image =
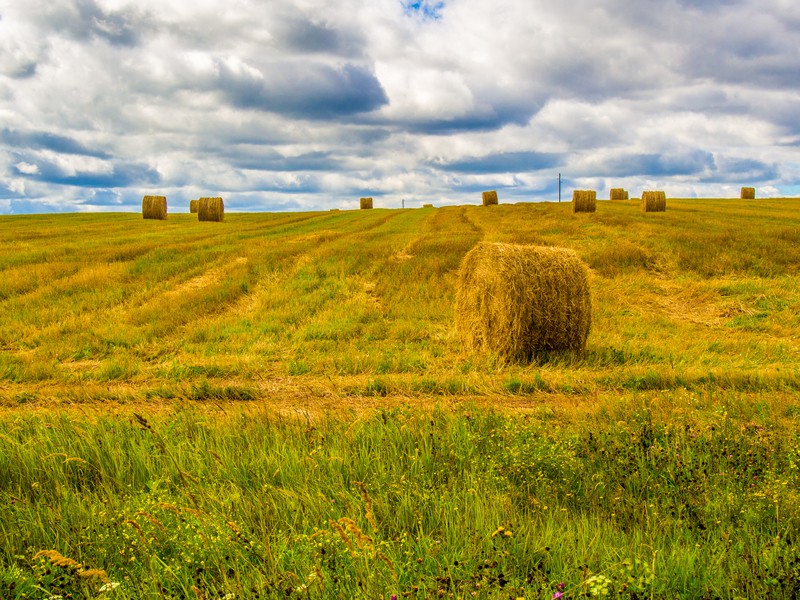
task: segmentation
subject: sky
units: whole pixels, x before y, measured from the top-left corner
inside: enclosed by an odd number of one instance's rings
[[[595,189],[605,199],[611,187],[625,187],[634,197],[647,189],[664,190],[668,197],[738,197],[741,186],[755,186],[759,197],[800,195],[800,2],[793,0],[302,0],[4,0],[0,2],[0,214],[140,210],[143,194],[167,195],[170,212],[188,212],[189,199],[222,195],[227,211],[291,211],[357,207],[360,196],[373,196],[375,206],[390,208],[480,203],[482,190],[497,189],[500,202],[557,201],[559,172],[565,202],[573,189]]]

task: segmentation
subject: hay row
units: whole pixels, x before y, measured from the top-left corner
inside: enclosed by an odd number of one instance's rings
[[[371,197],[363,197],[361,198],[360,199],[360,209],[364,210],[365,209],[372,209],[373,207],[373,198]]]
[[[224,203],[222,197],[205,197],[198,200],[198,220],[203,221],[222,222],[224,219]]]
[[[622,188],[610,188],[610,200],[614,201],[617,200],[629,200],[629,192]]]
[[[457,332],[468,349],[484,349],[495,352],[506,359],[524,361],[532,359],[536,352],[554,350],[584,351],[591,324],[591,301],[587,268],[572,249],[482,242],[465,255],[460,266],[456,288],[455,323]]]
[[[596,211],[596,190],[573,190],[572,208],[574,213],[584,212],[588,213],[592,213]]]
[[[496,190],[490,190],[482,192],[482,205],[484,206],[499,205],[498,195]]]
[[[740,197],[742,199],[755,199],[755,187],[742,187]]]
[[[143,219],[148,219],[165,220],[167,217],[167,200],[165,196],[156,196],[144,195],[142,203],[142,211]]]

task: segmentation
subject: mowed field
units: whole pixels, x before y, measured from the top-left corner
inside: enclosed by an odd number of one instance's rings
[[[434,598],[568,598],[602,596],[637,598],[792,598],[800,594],[800,436],[800,200],[668,200],[667,213],[640,213],[638,202],[599,202],[595,214],[573,214],[569,203],[264,214],[227,214],[223,223],[197,222],[195,215],[173,214],[164,222],[133,214],[0,217],[0,598]],[[453,328],[454,290],[461,258],[480,240],[573,248],[591,270],[592,328],[585,353],[540,355],[532,364],[510,364],[488,353],[465,353]]]

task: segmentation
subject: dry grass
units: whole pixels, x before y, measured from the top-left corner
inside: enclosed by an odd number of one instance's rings
[[[641,204],[642,212],[665,212],[666,208],[666,199],[665,192],[661,191],[643,191],[642,196],[642,202]]]
[[[489,190],[491,191],[486,191],[482,193],[482,206],[498,205],[499,204],[497,192],[494,190]]]
[[[741,187],[741,199],[755,199],[755,187]]]
[[[205,221],[222,222],[224,219],[224,203],[222,197],[210,197],[206,198],[200,198],[198,202],[198,221]]]
[[[539,351],[560,350],[583,351],[591,325],[591,300],[589,288],[588,269],[572,249],[481,242],[464,257],[460,267],[456,292],[455,315],[456,329],[468,349],[487,349],[513,361],[528,361]]]
[[[360,199],[360,209],[364,210],[365,209],[372,209],[373,207],[373,198],[371,197],[363,197],[361,198]]]
[[[573,196],[572,205],[574,213],[583,212],[592,213],[596,211],[596,190],[573,190]]]
[[[142,206],[142,214],[144,219],[166,220],[167,216],[167,200],[165,196],[149,196],[147,195],[143,197]]]

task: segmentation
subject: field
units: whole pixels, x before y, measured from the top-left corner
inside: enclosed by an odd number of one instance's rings
[[[572,214],[569,203],[267,214],[226,214],[223,223],[201,223],[188,213],[153,222],[132,214],[0,217],[0,598],[516,598],[796,598],[800,592],[800,200],[669,200],[666,213],[642,214],[636,202],[598,202],[596,214]],[[454,287],[459,260],[479,240],[572,247],[591,269],[592,329],[585,354],[542,354],[531,364],[510,364],[491,354],[466,354],[453,330]]]

